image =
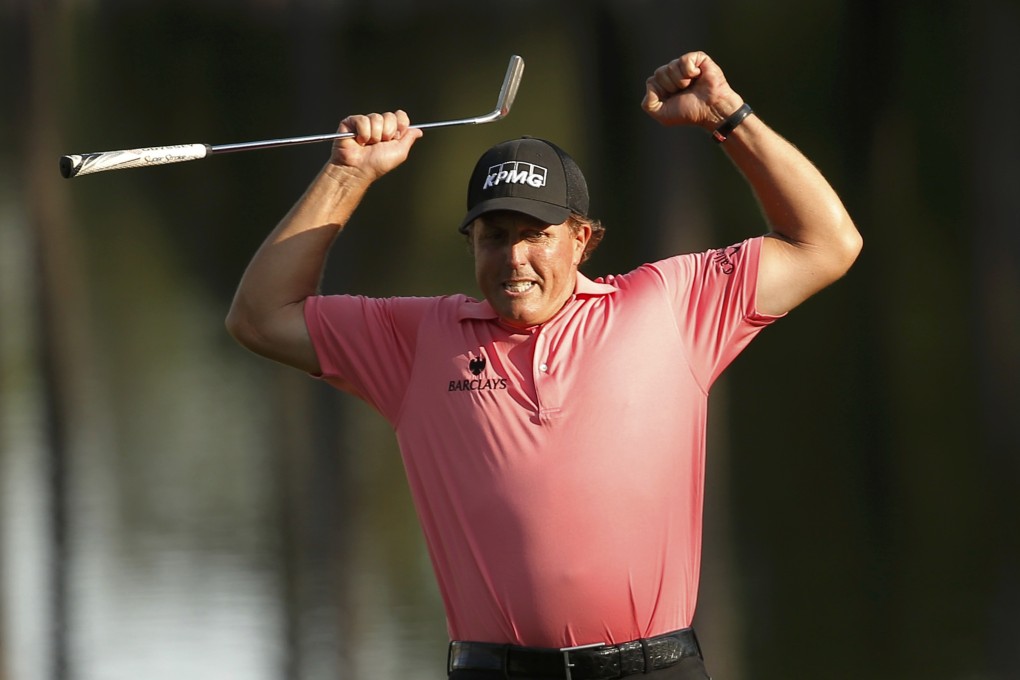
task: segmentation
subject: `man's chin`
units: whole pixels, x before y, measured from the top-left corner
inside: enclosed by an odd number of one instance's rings
[[[545,320],[539,319],[537,315],[530,311],[517,308],[511,305],[501,305],[499,306],[494,306],[499,317],[503,323],[514,327],[525,328],[537,325]]]

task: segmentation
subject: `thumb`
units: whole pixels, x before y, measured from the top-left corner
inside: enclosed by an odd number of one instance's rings
[[[424,136],[424,131],[419,128],[409,127],[401,132],[398,141],[402,144],[405,149],[409,151],[411,147],[417,140]]]
[[[646,90],[643,98],[641,104],[642,109],[648,113],[656,113],[662,106],[663,99],[661,95],[655,87],[651,78],[646,83]]]

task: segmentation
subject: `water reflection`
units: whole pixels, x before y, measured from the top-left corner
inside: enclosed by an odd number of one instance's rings
[[[76,331],[90,336],[89,352],[71,349],[77,376],[61,376],[66,398],[49,408],[42,371],[30,251],[23,221],[1,221],[3,322],[0,463],[0,534],[3,570],[0,668],[21,680],[41,678],[337,678],[370,675],[376,678],[443,677],[445,629],[393,444],[376,441],[392,435],[366,410],[343,414],[343,400],[317,410],[299,407],[319,384],[268,365],[230,344],[221,328],[222,300],[211,300],[179,281],[187,280],[152,234],[132,234],[129,256],[102,266],[101,275],[72,283],[93,308],[97,322]],[[50,429],[61,418],[66,468],[62,484],[53,484]]]

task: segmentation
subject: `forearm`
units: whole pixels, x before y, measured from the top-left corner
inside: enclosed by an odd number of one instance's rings
[[[410,129],[408,116],[403,110],[389,113],[348,116],[340,123],[339,132],[352,132],[353,136],[334,142],[330,159],[290,211],[271,233],[252,259],[242,278],[226,320],[227,329],[242,345],[259,354],[312,373],[319,372],[318,359],[304,319],[304,301],[318,291],[326,259],[334,241],[361,201],[371,184],[404,162],[413,144],[422,134],[421,130]]]
[[[846,274],[862,248],[862,239],[839,197],[817,168],[798,150],[752,114],[723,143],[726,151],[748,181],[763,211],[773,238],[766,239],[758,269],[757,303],[759,311],[770,314],[783,314]]]
[[[837,194],[814,165],[797,149],[752,114],[724,137],[723,148],[748,181],[763,211],[773,238],[766,239],[759,262],[756,299],[758,310],[768,314],[783,314],[846,273],[860,251],[862,240]],[[647,113],[664,125],[697,125],[709,131],[715,130],[745,103],[729,85],[720,68],[704,52],[691,52],[658,68],[646,82],[646,94],[642,104]]]
[[[240,282],[227,318],[227,326],[233,336],[244,345],[261,354],[271,354],[271,347],[304,344],[304,337],[290,338],[303,329],[301,314],[304,300],[318,291],[328,254],[335,240],[363,198],[371,182],[328,163],[311,183],[302,196],[264,241],[250,262]]]
[[[797,148],[771,129],[757,116],[751,115],[733,131],[721,145],[749,183],[761,207],[772,233],[796,246],[830,252],[836,256],[858,250],[860,237],[840,198],[818,169]]]
[[[317,292],[328,253],[334,241],[364,197],[370,183],[341,173],[334,167],[326,166],[315,178],[303,194],[263,243],[249,264],[239,285],[238,296],[246,299],[251,298],[249,303],[272,308],[299,302]]]

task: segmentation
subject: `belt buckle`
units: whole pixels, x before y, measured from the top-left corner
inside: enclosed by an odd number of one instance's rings
[[[566,676],[566,680],[572,680],[571,669],[575,666],[570,660],[570,653],[581,650],[599,648],[607,645],[603,642],[577,646],[560,648],[558,651],[563,654],[564,667]]]

